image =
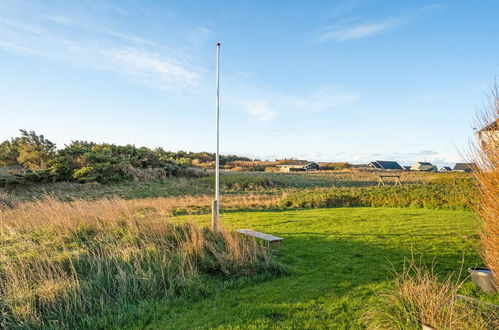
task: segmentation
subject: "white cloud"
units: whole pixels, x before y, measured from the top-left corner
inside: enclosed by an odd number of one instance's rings
[[[354,102],[360,98],[359,95],[330,87],[318,88],[314,93],[297,95],[281,94],[275,93],[270,96],[262,96],[250,98],[235,98],[237,101],[230,102],[233,106],[242,107],[244,111],[254,118],[260,121],[268,121],[273,119],[281,113],[296,113],[311,112],[315,113],[338,108],[348,103]],[[254,95],[259,93],[252,92]]]
[[[246,112],[251,116],[258,120],[262,121],[266,121],[270,120],[274,118],[276,114],[276,110],[272,108],[264,101],[256,101],[247,101],[242,103],[243,108],[245,112]]]
[[[334,89],[329,87],[325,87],[317,90],[317,91],[307,95],[289,96],[282,96],[278,98],[277,102],[280,103],[280,107],[287,111],[291,110],[305,112],[319,112],[335,108],[342,105],[358,100],[359,96],[356,94]]]
[[[111,39],[102,37],[103,33],[117,35],[110,29],[104,29],[96,33],[91,33],[83,39],[77,40],[67,37],[62,33],[67,33],[67,27],[63,31],[35,25],[0,19],[0,47],[12,52],[23,53],[33,56],[47,57],[55,60],[62,61],[77,65],[112,71],[127,76],[136,81],[160,89],[178,89],[191,87],[196,85],[200,79],[200,71],[187,63],[179,53],[172,56],[174,50],[170,51],[156,46],[154,42],[134,36],[119,34],[121,41],[117,42]],[[57,17],[58,24],[67,24],[61,18]],[[78,24],[71,27],[79,31]],[[57,21],[51,18],[51,22]]]
[[[344,26],[335,26],[329,27],[323,30],[319,34],[315,39],[316,42],[323,42],[331,40],[342,41],[358,39],[374,36],[379,34],[387,30],[391,29],[400,24],[400,20],[394,19],[388,19],[383,21],[359,24],[355,25]]]
[[[131,75],[135,78],[143,82],[162,89],[181,88],[188,87],[196,84],[199,77],[198,73],[192,70],[188,69],[177,61],[170,58],[165,58],[156,54],[132,48],[126,48],[122,49],[104,49],[100,53],[109,58],[114,65],[113,70]]]

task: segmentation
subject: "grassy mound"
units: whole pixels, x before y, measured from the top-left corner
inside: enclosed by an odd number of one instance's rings
[[[270,274],[280,273],[282,269],[274,262],[269,250],[250,239],[242,239],[235,234],[227,231],[216,233],[192,223],[176,224],[168,221],[159,209],[144,208],[142,204],[117,199],[94,202],[79,201],[71,203],[61,203],[51,198],[40,202],[20,204],[17,208],[0,211],[0,328],[29,327],[40,327],[73,328],[90,327],[92,318],[100,317],[114,323],[124,312],[121,308],[145,299],[157,299],[176,296],[203,296],[217,283],[236,278],[265,273]]]

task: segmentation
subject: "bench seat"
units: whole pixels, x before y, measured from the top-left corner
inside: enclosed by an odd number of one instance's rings
[[[279,237],[267,234],[252,230],[248,229],[237,229],[239,230],[235,230],[240,234],[245,235],[253,237],[267,241],[269,244],[279,242],[280,242],[284,239]]]

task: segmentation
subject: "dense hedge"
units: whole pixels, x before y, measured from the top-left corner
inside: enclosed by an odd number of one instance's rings
[[[430,208],[455,209],[471,209],[473,205],[477,203],[478,195],[477,189],[470,185],[408,185],[399,187],[372,187],[350,188],[336,188],[309,190],[293,193],[283,198],[280,207],[305,208],[344,207],[362,206],[381,207],[407,207]]]

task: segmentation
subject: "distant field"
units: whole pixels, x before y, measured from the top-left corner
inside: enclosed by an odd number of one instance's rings
[[[210,176],[202,178],[173,178],[161,181],[133,181],[116,184],[100,184],[94,183],[88,184],[68,183],[62,182],[51,184],[44,184],[10,187],[2,189],[13,198],[19,200],[29,200],[42,197],[47,194],[64,200],[69,200],[81,198],[88,199],[97,199],[105,197],[138,198],[171,196],[204,195],[214,193],[214,177]],[[377,185],[379,174],[387,174],[382,172],[338,171],[328,172],[294,173],[277,173],[249,172],[243,173],[223,172],[221,176],[221,192],[232,194],[252,192],[267,193],[279,193],[296,189],[339,187],[361,187]],[[469,179],[473,175],[466,173],[437,173],[405,172],[390,172],[390,174],[400,175],[403,184],[424,184],[438,182],[445,182],[451,184],[456,180]]]

